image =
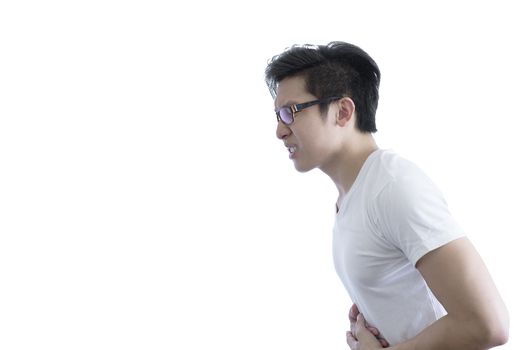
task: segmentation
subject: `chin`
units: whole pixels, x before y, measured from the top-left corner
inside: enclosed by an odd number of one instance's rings
[[[301,173],[305,173],[310,171],[315,168],[313,166],[309,166],[302,164],[298,163],[300,162],[295,162],[294,164],[297,171]]]

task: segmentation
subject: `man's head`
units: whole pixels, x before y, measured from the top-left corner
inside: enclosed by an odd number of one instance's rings
[[[294,46],[283,53],[273,58],[266,69],[266,81],[274,98],[278,121],[276,133],[278,138],[283,140],[296,169],[302,172],[317,168],[329,174],[337,172],[336,168],[347,163],[347,157],[375,145],[371,133],[376,131],[375,122],[375,114],[378,102],[378,91],[380,79],[380,72],[376,64],[364,51],[353,45],[340,42],[334,42],[324,46]]]
[[[266,69],[266,82],[273,97],[276,98],[279,83],[286,78],[295,77],[303,77],[307,92],[319,99],[324,99],[332,97],[349,97],[354,103],[357,117],[356,126],[359,131],[366,133],[376,132],[375,117],[379,96],[380,72],[378,66],[370,56],[357,46],[342,42],[332,42],[327,45],[314,46],[310,45],[294,46],[272,58]],[[320,110],[323,115],[327,110],[329,102],[320,104]]]

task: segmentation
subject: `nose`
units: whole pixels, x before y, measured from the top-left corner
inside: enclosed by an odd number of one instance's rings
[[[281,121],[278,121],[277,129],[276,130],[276,134],[277,138],[282,140],[288,137],[291,132],[291,129]]]

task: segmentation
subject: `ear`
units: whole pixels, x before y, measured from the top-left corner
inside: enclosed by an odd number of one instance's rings
[[[338,104],[337,125],[342,126],[344,126],[355,118],[355,112],[356,114],[355,105],[352,99],[348,97],[344,97],[338,101]]]

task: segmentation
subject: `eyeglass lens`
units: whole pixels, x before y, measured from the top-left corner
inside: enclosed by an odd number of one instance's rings
[[[291,110],[291,108],[287,107],[280,109],[279,113],[280,117],[284,124],[291,124],[293,120],[293,114]]]

